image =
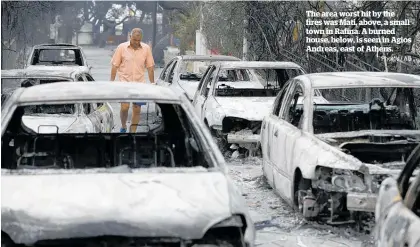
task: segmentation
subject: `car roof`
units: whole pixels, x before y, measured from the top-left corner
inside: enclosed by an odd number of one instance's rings
[[[65,43],[58,43],[56,44],[39,44],[34,46],[34,49],[42,49],[40,48],[49,49],[82,49],[79,46],[71,44]]]
[[[181,55],[183,56],[178,56],[183,60],[192,60],[192,61],[196,60],[200,60],[219,61],[242,61],[238,58],[233,56],[217,55]]]
[[[18,96],[17,104],[26,103],[44,102],[48,101],[52,102],[63,101],[71,102],[86,101],[97,101],[101,102],[106,101],[122,100],[123,99],[129,101],[142,99],[145,100],[156,100],[176,102],[181,103],[181,93],[173,90],[167,87],[160,86],[143,83],[130,83],[103,81],[95,81],[91,82],[60,82],[38,85],[22,89],[22,93]]]
[[[303,69],[297,64],[292,62],[280,61],[274,61],[276,62],[270,61],[235,61],[229,62],[225,61],[227,62],[215,62],[215,64],[219,64],[222,69],[233,69],[237,68],[250,69],[282,69]]]
[[[89,69],[87,69],[82,66],[50,66],[37,65],[31,66],[25,69],[21,69],[1,70],[1,77],[28,78],[43,77],[41,78],[50,77],[62,77],[73,78],[76,74],[83,73],[87,73]]]
[[[295,78],[300,79],[306,83],[310,83],[312,88],[324,88],[357,87],[386,87],[409,86],[420,87],[420,76],[416,75],[400,73],[386,72],[327,72],[323,73],[315,73],[300,75]]]

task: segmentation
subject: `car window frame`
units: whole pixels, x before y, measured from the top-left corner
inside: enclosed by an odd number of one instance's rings
[[[297,88],[300,87],[301,87],[303,96],[304,96],[305,99],[305,89],[304,84],[300,81],[295,79],[293,80],[296,81],[291,84],[292,85],[289,89],[287,94],[288,94],[287,102],[289,102],[287,104],[283,104],[281,107],[281,116],[279,113],[279,118],[287,122],[292,125],[301,130],[305,129],[303,128],[304,124],[302,122],[302,125],[298,124],[298,126],[293,125],[289,120],[285,118],[285,113],[289,114],[289,107],[286,108],[286,105],[288,105],[292,102],[294,94],[295,93]],[[305,106],[303,103],[303,112],[301,117],[304,117],[305,111]]]
[[[172,84],[174,81],[175,73],[175,69],[177,66],[179,61],[177,58],[174,62],[174,63],[171,67],[169,73],[168,73],[166,82],[170,84]],[[170,81],[171,74],[173,74],[173,76],[172,81]]]
[[[281,110],[282,105],[280,104],[284,101],[283,100],[287,94],[288,90],[291,86],[294,80],[295,79],[292,79],[287,82],[286,83],[285,85],[280,91],[276,97],[276,99],[275,99],[271,113],[272,115],[277,117],[279,118]],[[276,114],[276,112],[278,108],[278,112]]]
[[[296,84],[298,83],[294,82],[292,83],[291,83],[287,90],[286,95],[286,99],[282,101],[289,101],[289,98],[293,96],[291,96],[291,91],[292,91],[296,88]],[[282,104],[281,109],[280,107],[279,116],[278,114],[279,119],[285,120],[286,122],[288,121],[283,118],[285,109],[285,104]]]
[[[167,75],[168,75],[167,72],[169,72],[169,69],[173,64],[176,59],[177,58],[170,60],[168,64],[166,65],[161,73],[161,75],[159,77],[160,80],[165,81],[166,81]]]
[[[208,97],[212,88],[212,87],[211,83],[210,86],[209,90],[207,90],[207,86],[216,78],[211,79],[211,77],[212,73],[216,71],[217,69],[218,68],[214,65],[210,65],[209,68],[209,73],[206,75],[205,80],[200,91],[200,95],[201,95],[206,98]]]
[[[409,181],[413,174],[416,169],[419,168],[420,164],[420,144],[418,144],[413,150],[409,156],[406,164],[402,170],[397,180],[397,184],[399,191],[400,194],[402,198],[405,198],[406,194],[408,191],[410,186]],[[420,177],[420,173],[416,176]]]
[[[415,212],[413,209],[416,204],[416,202],[418,202],[420,194],[420,176],[417,176],[415,180],[411,183],[404,198],[403,199],[403,203],[407,209],[408,209],[414,213],[414,214],[418,215],[418,212]],[[420,205],[416,205],[419,206],[420,206]]]

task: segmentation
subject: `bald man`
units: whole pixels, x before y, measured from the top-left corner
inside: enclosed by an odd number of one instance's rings
[[[135,28],[130,33],[130,40],[119,45],[114,54],[111,61],[112,66],[111,73],[111,81],[115,81],[117,73],[119,81],[126,82],[145,82],[145,68],[148,72],[149,80],[152,84],[155,84],[154,77],[154,60],[150,46],[142,42],[142,38],[143,34],[141,28]],[[140,120],[141,105],[145,105],[143,102],[133,103],[132,111],[133,110],[130,132],[136,132],[137,126]],[[127,126],[128,112],[130,107],[130,103],[121,103],[120,115],[122,128],[121,126],[120,132],[125,133],[127,130]]]

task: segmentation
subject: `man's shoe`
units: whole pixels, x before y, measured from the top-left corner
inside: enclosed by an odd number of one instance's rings
[[[120,131],[120,133],[126,133],[127,129],[125,128],[121,128]]]

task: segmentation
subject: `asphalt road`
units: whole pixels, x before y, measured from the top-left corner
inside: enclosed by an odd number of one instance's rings
[[[296,247],[361,247],[369,246],[370,236],[362,233],[357,232],[350,226],[335,226],[323,225],[312,222],[308,222],[303,219],[297,214],[268,187],[263,178],[261,168],[261,160],[257,158],[242,160],[228,160],[228,164],[230,169],[230,174],[234,180],[241,189],[246,200],[257,229],[257,235],[256,246],[275,247]],[[110,61],[112,53],[112,48],[99,48],[85,47],[84,50],[89,61],[93,66],[92,72],[95,80],[109,80],[110,74]],[[146,112],[150,111],[149,121],[153,121],[154,109],[154,105],[149,105],[149,109],[147,106],[142,106],[142,113],[141,124],[145,124],[147,119]],[[113,104],[115,124],[115,131],[119,131],[120,127],[119,114],[119,105]],[[161,69],[155,69],[155,79],[160,74]],[[131,118],[131,112],[129,118]]]

